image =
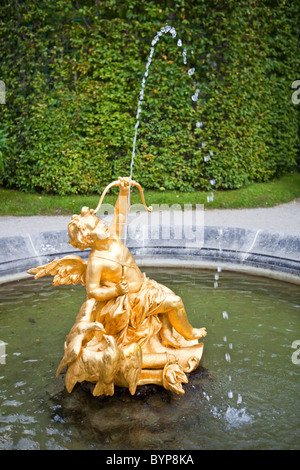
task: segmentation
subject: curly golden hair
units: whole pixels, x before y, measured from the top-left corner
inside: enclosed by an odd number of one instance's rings
[[[92,239],[91,234],[89,230],[86,225],[88,221],[91,217],[95,219],[96,223],[98,219],[94,213],[94,210],[87,207],[82,207],[80,215],[73,215],[71,221],[68,226],[69,242],[72,246],[81,250],[88,249],[91,245],[93,240]]]

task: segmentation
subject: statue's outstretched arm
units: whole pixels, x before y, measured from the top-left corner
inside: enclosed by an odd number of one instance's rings
[[[140,193],[142,201],[144,206],[148,212],[152,211],[152,207],[146,205],[144,197],[143,190],[140,184],[133,180],[129,177],[119,177],[117,181],[114,181],[107,186],[104,190],[101,196],[98,205],[94,211],[95,215],[99,210],[106,194],[108,190],[112,187],[119,187],[120,191],[118,199],[115,206],[114,216],[111,224],[109,228],[112,235],[121,238],[127,221],[126,222],[127,215],[129,211],[130,205],[130,186],[136,186]]]
[[[126,224],[127,211],[129,210],[129,198],[130,182],[130,178],[126,177],[118,177],[119,185],[120,190],[118,198],[116,204],[115,203],[114,215],[113,219],[109,227],[110,234],[119,238],[121,238]]]

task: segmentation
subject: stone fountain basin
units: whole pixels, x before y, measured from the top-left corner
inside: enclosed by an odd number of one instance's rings
[[[182,267],[210,269],[215,270],[219,265],[224,270],[242,272],[300,284],[300,241],[297,235],[259,229],[259,230],[234,227],[205,226],[196,234],[194,225],[185,225],[184,231],[182,225],[172,225],[167,234],[162,224],[152,225],[141,225],[135,230],[128,233],[127,245],[140,267]],[[44,231],[0,238],[0,283],[7,282],[28,277],[27,270],[35,266],[48,263],[54,259],[65,255],[74,254],[80,255],[84,260],[89,256],[89,250],[82,251],[76,250],[68,243],[67,227],[65,230]]]
[[[289,289],[296,290],[292,284],[286,289],[275,282],[274,287],[265,286],[266,280],[260,279],[258,296],[251,299],[249,286],[235,274],[224,274],[225,281],[215,290],[197,268],[211,269],[213,280],[219,266],[224,271],[233,271],[267,277],[296,284],[300,283],[299,238],[295,235],[259,229],[214,226],[204,227],[193,240],[194,226],[173,225],[168,234],[161,223],[149,226],[144,225],[129,234],[127,245],[141,268],[163,268],[165,272],[156,274],[172,281],[179,295],[181,289],[188,303],[192,301],[191,291],[182,286],[171,268],[196,268],[182,270],[189,281],[199,278],[195,285],[191,284],[191,289],[196,289],[196,299],[189,307],[192,324],[197,324],[199,285],[202,289],[200,310],[204,326],[208,327],[209,334],[205,342],[205,364],[197,370],[189,380],[184,397],[170,396],[166,390],[141,389],[133,398],[121,390],[113,397],[90,400],[90,395],[79,386],[71,396],[65,391],[63,378],[55,379],[55,372],[65,335],[73,321],[74,311],[85,293],[83,288],[64,286],[53,293],[54,308],[51,313],[44,303],[52,297],[52,279],[35,280],[25,272],[32,267],[48,263],[65,255],[78,254],[87,259],[89,251],[74,250],[68,242],[67,230],[38,231],[0,238],[0,284],[29,277],[28,281],[3,286],[5,304],[11,296],[18,302],[16,310],[3,317],[5,327],[2,338],[7,346],[7,366],[3,371],[3,388],[10,384],[2,418],[5,434],[4,448],[54,448],[63,444],[65,448],[82,446],[81,431],[92,438],[88,444],[103,449],[110,445],[115,449],[125,445],[132,449],[159,446],[179,448],[175,437],[178,433],[173,423],[181,423],[180,444],[185,448],[241,448],[249,446],[255,448],[294,448],[297,416],[294,412],[294,395],[296,391],[296,375],[298,366],[291,359],[294,352],[292,342],[299,337],[294,325],[291,330],[286,304],[278,303],[276,298],[288,297]],[[229,312],[229,320],[220,312],[227,307],[223,297],[228,290],[230,302],[233,294],[228,279],[232,275],[234,285],[241,282]],[[14,289],[21,289],[25,299],[40,295],[41,306],[35,300],[36,312],[24,311],[24,304]],[[269,384],[275,384],[276,405],[269,405],[270,395],[264,391]],[[274,310],[269,311],[261,297],[261,292],[274,303]],[[287,417],[283,401],[292,400],[292,414]],[[231,340],[233,344],[232,361],[228,361],[225,354]],[[22,322],[22,328],[8,324],[6,319]],[[133,428],[137,430],[130,442],[121,440],[131,433]],[[277,365],[278,356],[283,358],[284,375]],[[279,377],[287,377],[291,382],[278,386]],[[280,423],[283,427],[283,438],[278,436],[276,426]],[[261,331],[262,323],[272,331],[270,336]],[[237,392],[241,394],[243,400],[240,406],[236,406]],[[38,412],[29,410],[32,403],[38,403]],[[234,393],[234,400],[226,394],[231,386]],[[293,308],[299,307],[299,302],[292,296]],[[266,354],[266,337],[270,338],[270,346]],[[250,313],[240,312],[242,306],[250,309]],[[48,358],[49,343],[53,349]],[[106,441],[109,432],[112,445]],[[191,445],[190,438],[195,435],[195,440]],[[24,378],[27,370],[30,381]],[[245,380],[247,384],[246,389],[241,387]],[[20,427],[19,423],[23,418],[25,424]],[[128,412],[133,419],[128,423]],[[59,346],[53,346],[53,337]],[[22,405],[27,413],[22,415]],[[49,434],[45,443],[45,431]],[[260,441],[258,435],[267,439]],[[33,386],[32,379],[39,383]],[[50,322],[53,315],[59,315]],[[236,323],[239,314],[240,324]],[[256,440],[251,440],[252,433]],[[198,407],[194,413],[195,403]]]

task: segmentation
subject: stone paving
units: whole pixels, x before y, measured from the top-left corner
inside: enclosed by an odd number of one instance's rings
[[[231,210],[227,209],[209,210],[204,210],[204,226],[233,227],[258,230],[259,229],[277,232],[282,232],[300,236],[300,200],[296,200],[289,203],[269,208],[239,209]],[[71,216],[39,216],[17,217],[5,216],[0,218],[0,237],[10,237],[16,235],[21,235],[48,231],[65,230],[70,220]],[[152,223],[158,223],[164,220],[166,212],[162,212],[160,217],[158,212],[151,213]],[[182,212],[174,212],[174,222],[181,222]],[[139,219],[136,223],[147,224],[148,220],[148,215]],[[192,217],[192,212],[186,218]]]

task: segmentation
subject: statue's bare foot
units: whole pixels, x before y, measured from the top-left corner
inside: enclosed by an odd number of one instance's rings
[[[186,335],[185,338],[186,339],[188,340],[199,339],[206,336],[207,335],[206,328],[194,328],[193,327],[192,332],[188,337]]]

